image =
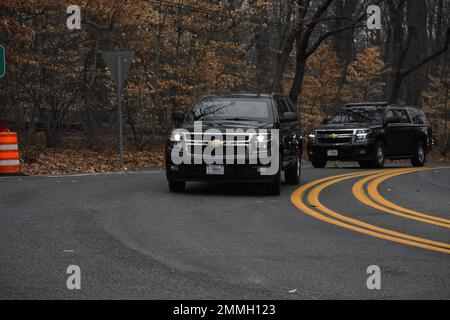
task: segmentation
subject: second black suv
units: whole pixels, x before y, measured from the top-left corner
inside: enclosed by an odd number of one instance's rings
[[[379,168],[384,166],[385,159],[410,159],[413,166],[423,166],[426,160],[426,154],[431,150],[432,142],[432,129],[423,111],[419,107],[393,105],[383,102],[372,103],[367,102],[363,103],[354,103],[345,105],[339,112],[321,126],[310,132],[307,147],[309,158],[315,168],[324,168],[328,160],[358,161],[362,168],[374,167]]]
[[[282,94],[209,94],[200,97],[194,105],[187,113],[176,112],[172,115],[178,125],[168,138],[166,146],[166,174],[170,190],[175,191],[181,191],[185,189],[186,181],[202,181],[202,180],[264,183],[269,194],[278,195],[280,191],[280,175],[283,170],[287,184],[299,184],[302,147],[302,143],[300,123],[291,100]]]

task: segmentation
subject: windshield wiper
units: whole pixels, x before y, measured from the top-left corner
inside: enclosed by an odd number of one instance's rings
[[[258,122],[258,121],[254,119],[244,118],[234,117],[236,118],[226,118],[222,120],[229,121],[245,121]]]

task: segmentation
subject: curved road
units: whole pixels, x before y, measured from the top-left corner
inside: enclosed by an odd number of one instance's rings
[[[369,299],[423,299],[450,299],[450,168],[428,168],[418,171],[408,166],[386,170],[371,171],[355,168],[303,169],[301,187],[283,186],[281,197],[265,196],[262,186],[197,183],[188,184],[188,192],[183,194],[169,193],[163,171],[150,171],[128,174],[45,177],[0,178],[0,299],[29,298],[65,298],[232,299],[246,298],[261,299]],[[80,266],[82,275],[82,290],[69,291],[66,287],[66,268],[72,264]],[[381,290],[368,290],[366,268],[375,264],[381,268]]]

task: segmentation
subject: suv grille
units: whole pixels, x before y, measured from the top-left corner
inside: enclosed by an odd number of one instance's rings
[[[320,144],[351,144],[353,140],[353,130],[318,130],[317,133],[317,142]]]
[[[248,151],[250,140],[250,135],[245,133],[222,133],[219,137],[220,141],[222,141],[224,147],[233,147],[233,152],[236,154],[238,150],[245,150],[245,155]],[[202,156],[204,149],[213,141],[217,139],[213,134],[203,134],[203,138],[191,136],[192,140],[186,139],[186,147],[188,148],[188,152],[192,154]],[[216,154],[213,150],[212,155]],[[200,148],[197,146],[202,146]],[[224,154],[226,151],[224,149]]]
[[[348,138],[318,138],[318,143],[323,144],[349,144],[352,142],[352,138],[350,137]]]
[[[317,134],[320,135],[328,135],[332,134],[343,135],[353,135],[353,130],[317,130]]]

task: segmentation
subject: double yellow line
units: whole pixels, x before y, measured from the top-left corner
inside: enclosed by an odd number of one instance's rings
[[[378,189],[379,184],[390,178],[407,173],[426,170],[431,170],[429,169],[412,169],[408,170],[404,170],[387,174],[385,173],[375,174],[360,180],[353,185],[352,191],[354,196],[363,203],[374,208],[397,216],[430,224],[446,228],[450,228],[450,220],[433,216],[426,214],[401,207],[387,200],[380,195]],[[367,193],[363,190],[367,184]],[[372,180],[368,185],[367,183]]]
[[[436,217],[397,206],[393,203],[388,201],[381,196],[378,191],[378,187],[380,183],[390,178],[403,174],[426,170],[431,170],[426,168],[413,169],[388,169],[344,174],[325,178],[311,182],[297,189],[291,196],[291,200],[296,207],[307,214],[326,222],[348,229],[383,239],[395,242],[440,252],[450,254],[450,244],[431,240],[406,234],[383,228],[343,215],[324,206],[319,200],[319,196],[322,191],[330,186],[340,182],[356,178],[364,177],[353,185],[353,193],[357,199],[365,204],[375,208],[398,216],[448,228],[450,227],[450,221],[445,219]],[[364,186],[372,180],[373,180],[368,186],[368,191],[366,194]]]

